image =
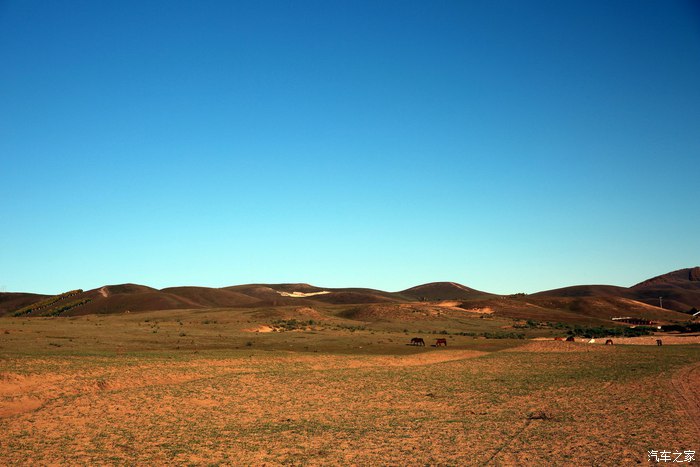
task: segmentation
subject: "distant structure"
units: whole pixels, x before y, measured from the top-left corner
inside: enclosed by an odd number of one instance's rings
[[[656,322],[649,320],[641,318],[625,317],[613,317],[612,320],[618,322],[635,325],[653,325],[657,324]]]

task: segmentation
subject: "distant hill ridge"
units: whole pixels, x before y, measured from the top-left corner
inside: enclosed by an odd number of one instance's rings
[[[697,284],[698,288],[700,288],[700,267],[694,267],[692,268],[687,268],[674,271],[648,279],[631,287],[634,288],[641,288],[653,285],[664,284],[685,284],[690,283]]]
[[[540,292],[532,295],[543,297],[574,297],[578,296],[595,297],[620,297],[635,300],[646,304],[686,313],[700,308],[700,267],[692,267],[674,271],[648,279],[628,288],[606,285],[581,285]]]
[[[467,301],[484,300],[491,301],[501,296],[471,288],[455,282],[431,282],[396,292],[365,288],[324,288],[305,283],[249,284],[217,288],[190,286],[170,287],[159,290],[151,287],[130,283],[105,286],[87,291],[77,290],[54,296],[17,293],[0,293],[0,315],[18,313],[28,316],[41,316],[45,313],[57,315],[77,315],[82,314],[181,309],[266,307],[294,305],[304,306],[401,303],[425,301]],[[644,281],[629,288],[609,285],[579,285],[535,293],[528,296],[530,303],[565,303],[547,299],[554,298],[567,299],[566,304],[575,299],[596,298],[632,300],[648,305],[686,313],[700,307],[700,266],[670,272]],[[623,306],[624,301],[608,301]]]

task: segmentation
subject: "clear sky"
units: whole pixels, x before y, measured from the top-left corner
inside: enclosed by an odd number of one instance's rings
[[[495,293],[529,292],[582,283],[633,284],[652,276],[700,263],[700,7],[698,2],[642,0],[618,1],[229,1],[0,1],[0,290],[51,293],[131,281],[159,288],[180,285],[222,286],[255,282],[306,282],[329,287],[362,286],[395,291],[426,282],[448,280]]]

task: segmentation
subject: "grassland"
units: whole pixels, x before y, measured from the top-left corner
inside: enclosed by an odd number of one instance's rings
[[[534,465],[553,464],[628,465],[647,462],[647,449],[700,450],[697,404],[691,390],[700,386],[700,345],[647,346],[627,345],[610,346],[522,339],[483,339],[478,334],[511,331],[513,322],[476,315],[458,321],[432,317],[400,322],[393,320],[359,323],[349,319],[352,308],[300,309],[192,310],[62,318],[0,318],[0,465],[184,464],[201,465],[251,464]],[[412,336],[448,338],[448,348],[406,346]],[[557,330],[525,329],[528,337]],[[276,327],[280,332],[254,332]]]

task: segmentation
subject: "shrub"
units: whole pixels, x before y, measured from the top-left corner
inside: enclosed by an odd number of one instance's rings
[[[604,327],[600,326],[596,327],[582,327],[577,325],[568,330],[567,334],[580,337],[591,338],[614,337],[635,337],[649,335],[654,331],[654,328],[642,326],[638,326],[633,328],[627,327]]]
[[[662,330],[667,331],[685,333],[696,332],[700,332],[700,323],[686,322],[688,323],[680,324],[666,325],[662,326]]]
[[[57,316],[64,312],[69,310],[87,303],[92,300],[88,298],[83,299],[67,303],[53,309],[46,313],[46,316]]]

